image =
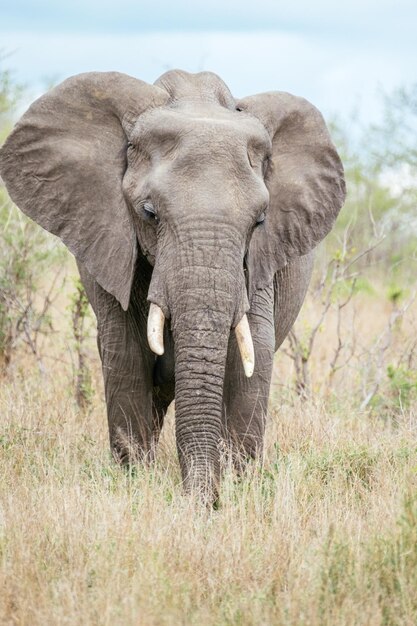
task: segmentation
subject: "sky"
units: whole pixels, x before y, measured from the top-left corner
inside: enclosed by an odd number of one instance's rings
[[[30,99],[39,96],[49,84],[59,82],[71,75],[87,71],[121,71],[151,83],[167,69],[178,68],[193,72],[210,69],[220,75],[236,97],[272,90],[287,91],[308,98],[328,117],[335,115],[347,120],[354,112],[366,123],[378,121],[382,111],[381,94],[417,82],[417,0],[352,0],[344,3],[328,0],[176,0],[0,0],[0,50],[3,56],[0,67],[13,70],[14,77],[30,86]]]

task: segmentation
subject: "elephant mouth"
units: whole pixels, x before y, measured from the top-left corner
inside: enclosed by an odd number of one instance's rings
[[[244,370],[246,377],[250,378],[254,372],[255,360],[253,343],[247,316],[245,313],[234,330]],[[160,356],[164,354],[164,330],[165,316],[161,308],[156,304],[151,302],[149,310],[147,326],[147,335],[149,346],[154,353]]]

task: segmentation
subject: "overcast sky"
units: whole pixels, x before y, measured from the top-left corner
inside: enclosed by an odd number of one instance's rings
[[[307,97],[328,116],[336,113],[346,117],[357,107],[365,122],[377,118],[380,110],[378,91],[389,92],[400,85],[409,85],[417,81],[417,0],[351,0],[342,4],[331,0],[252,0],[107,0],[0,0],[0,50],[11,55],[2,61],[2,67],[13,68],[16,78],[29,84],[34,97],[39,95],[48,81],[58,82],[73,74],[94,70],[115,70],[125,72],[152,83],[166,69],[177,67],[190,71],[212,70],[223,78],[237,97],[272,89],[283,90]]]

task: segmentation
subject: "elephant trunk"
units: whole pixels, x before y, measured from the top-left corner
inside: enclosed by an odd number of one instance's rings
[[[221,424],[223,405],[223,388],[230,324],[229,316],[218,314],[213,318],[211,311],[200,311],[196,325],[196,311],[191,311],[181,319],[181,328],[174,329],[175,357],[176,439],[183,480],[186,491],[194,492],[209,501],[217,498],[220,473],[220,452]]]
[[[171,318],[170,322],[175,346],[175,371],[176,439],[183,480],[187,492],[195,492],[208,502],[212,501],[217,497],[220,474],[220,446],[223,405],[223,388],[229,339],[231,328],[243,318],[237,334],[241,339],[246,374],[250,375],[253,370],[253,349],[245,312],[248,307],[243,271],[237,255],[236,267],[226,269],[226,261],[218,256],[216,266],[206,266],[185,264],[166,274],[165,281],[168,308]],[[158,306],[151,306],[148,324],[148,336],[152,349],[163,351],[161,343],[164,316]]]

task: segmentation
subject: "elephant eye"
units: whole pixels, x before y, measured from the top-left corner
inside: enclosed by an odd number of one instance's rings
[[[128,141],[127,144],[127,148],[131,148],[133,147],[133,143],[130,141]]]
[[[152,220],[156,222],[157,224],[159,221],[159,219],[153,206],[150,202],[145,202],[142,208],[145,219]]]
[[[256,221],[256,225],[262,224],[265,220],[265,211],[263,211],[258,217]]]

